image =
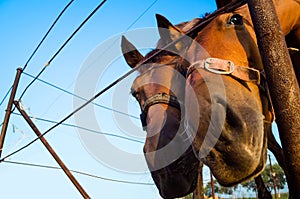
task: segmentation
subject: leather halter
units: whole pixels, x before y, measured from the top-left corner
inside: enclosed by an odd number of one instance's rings
[[[142,114],[141,112],[140,117],[144,131],[147,125],[147,116],[149,108],[153,105],[158,104],[166,104],[176,108],[179,110],[180,110],[180,104],[176,96],[165,93],[158,93],[148,98],[145,102],[143,106],[141,106]]]

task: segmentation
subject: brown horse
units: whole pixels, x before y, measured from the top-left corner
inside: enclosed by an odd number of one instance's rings
[[[221,15],[215,19],[199,33],[200,36],[196,37],[201,41],[199,43],[213,56],[228,59],[236,63],[250,66],[260,70],[260,57],[257,57],[258,52],[256,42],[253,26],[247,6],[243,6],[233,12]],[[298,81],[300,83],[300,55],[299,51],[300,47],[300,0],[273,0],[283,32],[286,36],[287,45],[291,50],[291,56]],[[271,132],[270,124],[265,123],[265,129],[268,134],[268,147],[275,155],[279,163],[283,168],[288,177],[289,174],[283,159],[283,153],[279,146],[276,142]],[[221,0],[216,2],[219,8],[233,1],[231,0]],[[264,115],[268,121],[268,108],[264,108],[265,112]],[[262,97],[262,105],[266,104],[264,97]],[[215,39],[215,35],[219,35],[219,38]],[[213,42],[221,40],[224,42]],[[218,48],[218,51],[213,49]]]
[[[266,140],[263,132],[264,128],[263,117],[268,117],[269,112],[267,104],[261,103],[260,91],[257,84],[258,80],[257,70],[261,70],[262,68],[252,27],[251,21],[244,22],[246,18],[242,19],[242,14],[248,15],[242,12],[237,14],[242,8],[233,13],[229,13],[219,16],[198,34],[196,41],[202,45],[192,43],[187,51],[181,51],[187,43],[177,43],[171,51],[185,52],[184,57],[193,64],[189,72],[188,82],[191,87],[186,89],[187,115],[190,119],[188,123],[190,135],[195,136],[193,147],[197,154],[213,171],[219,182],[228,185],[234,184],[259,174],[265,163]],[[188,138],[181,126],[182,115],[183,111],[175,101],[174,93],[170,92],[170,85],[178,82],[174,75],[174,71],[164,73],[156,63],[166,63],[178,72],[185,71],[188,64],[181,64],[180,68],[178,62],[183,63],[182,59],[178,60],[172,53],[166,53],[157,58],[148,61],[149,67],[141,67],[140,71],[141,75],[133,84],[134,94],[140,103],[143,113],[143,120],[147,125],[148,136],[144,148],[146,159],[154,180],[159,189],[162,196],[171,198],[184,195],[194,189],[198,162],[191,154],[190,147],[180,149],[185,152],[178,158],[162,161],[170,154],[157,155],[157,151],[170,144],[177,136],[177,132],[180,132],[180,137],[170,149],[178,150],[176,146],[189,145],[184,141]],[[146,59],[129,43],[124,38],[122,48],[129,66],[136,67]],[[166,33],[160,35],[162,43],[172,41],[184,32],[168,23],[162,21],[159,25],[167,29]],[[193,105],[191,94],[196,91],[197,95],[198,112]],[[211,66],[204,66],[206,61],[198,62],[198,60],[204,60],[208,57],[218,57],[224,60],[207,60]],[[224,42],[220,42],[215,45],[209,38],[213,38],[217,41],[224,41],[222,37],[230,37]],[[208,37],[211,31],[216,29],[222,33]],[[232,63],[245,67],[236,67],[239,71],[234,73]],[[182,98],[182,94],[179,90],[177,98]],[[224,75],[218,74],[220,70],[225,70]],[[176,86],[182,91],[182,83]],[[219,135],[214,134],[214,131],[221,131]],[[239,43],[228,42],[237,39]],[[156,85],[148,79],[155,79]],[[174,59],[174,63],[170,64],[169,59]],[[201,46],[205,48],[206,52],[201,51]],[[233,62],[224,62],[228,58]],[[163,165],[159,162],[172,163]],[[211,116],[215,119],[211,124]],[[251,65],[254,69],[246,68]],[[166,82],[157,84],[159,81]],[[224,29],[227,33],[223,35]],[[207,71],[201,69],[203,66]],[[218,113],[213,115],[214,111]],[[211,125],[213,130],[209,129]]]
[[[196,40],[206,52],[191,50],[192,57],[198,57],[194,60],[202,60],[208,57],[215,57],[234,62],[237,65],[250,67],[259,70],[263,69],[257,46],[253,27],[247,5],[232,12],[224,14],[217,17],[198,33]],[[282,1],[278,0],[274,1],[276,9],[281,25],[283,32],[286,36],[287,40],[287,45],[292,47],[297,50],[292,55],[293,64],[299,83],[300,66],[299,62],[300,58],[299,50],[300,46],[300,5],[299,1],[293,0]],[[188,80],[192,86],[200,92],[204,90],[200,81],[210,75],[203,72],[199,74],[199,68],[206,68],[202,65],[194,67],[194,71],[191,75]],[[269,148],[274,152],[279,162],[288,174],[282,159],[282,152],[276,142],[270,131],[270,124],[266,121],[264,125],[269,137]],[[248,94],[252,93],[257,96],[258,92],[254,85],[249,82],[242,81],[238,76],[235,76],[233,71],[230,76],[243,86],[238,89],[238,93],[243,92],[243,87],[249,90]],[[230,184],[231,179],[226,182],[222,181],[222,177],[226,177],[226,171],[228,176],[233,175],[237,176],[234,169],[232,173],[223,167],[213,171],[220,182],[226,185]],[[262,94],[261,99],[257,98],[255,99],[262,102],[262,109],[265,119],[270,121],[270,110],[266,98]],[[214,154],[212,149],[212,159],[208,156],[203,159],[212,169],[215,165],[219,165],[216,161],[219,157]],[[197,142],[197,136],[194,143],[195,149],[199,149],[203,141],[201,134],[204,130],[199,127],[196,136],[200,135]],[[202,96],[198,95],[199,102],[204,102],[209,101]],[[239,95],[235,93],[234,96],[241,100],[247,93]],[[217,7],[220,7],[232,1],[218,1],[224,4]],[[243,101],[248,104],[249,94]],[[216,66],[217,70],[224,70],[224,67]],[[216,152],[218,147],[216,144],[215,148]],[[225,153],[219,153],[221,157]],[[232,163],[230,157],[228,162]],[[225,147],[221,144],[220,148]],[[249,112],[248,116],[252,117]],[[187,89],[187,97],[189,91]],[[204,124],[203,127],[208,126]]]
[[[278,15],[283,32],[286,36],[286,43],[289,48],[291,57],[298,82],[300,82],[300,26],[300,0],[288,0],[284,1],[280,0],[274,0],[275,7]],[[265,130],[267,131],[268,143],[268,148],[275,156],[278,162],[285,172],[288,178],[289,172],[286,163],[284,160],[283,153],[282,149],[276,141],[272,132],[270,123],[265,123]],[[258,192],[259,198],[272,198],[270,194],[267,190],[261,187],[264,187],[263,182],[260,176],[254,179],[258,187]],[[235,14],[239,14],[246,20],[252,23],[250,16],[247,9],[236,10]],[[231,40],[231,47],[243,45],[243,40],[238,39],[244,36],[240,31],[236,31],[240,33],[239,34],[238,38]],[[215,0],[219,9],[229,3],[233,2],[233,0]],[[229,33],[226,29],[222,31],[218,31],[218,33],[223,32],[224,35]],[[253,33],[255,31],[250,29],[249,31]],[[244,52],[249,52],[247,48]],[[224,36],[224,39],[229,37],[228,36]],[[287,180],[289,184],[289,180],[287,179]]]
[[[147,133],[147,138],[144,147],[144,152],[147,163],[153,179],[156,185],[159,189],[160,195],[165,198],[172,198],[186,195],[195,189],[197,182],[197,173],[199,162],[193,153],[190,142],[186,136],[184,126],[184,121],[182,116],[184,111],[183,104],[185,93],[185,73],[189,64],[187,61],[170,51],[164,51],[151,59],[152,55],[157,53],[157,50],[152,51],[144,57],[138,51],[124,36],[122,39],[122,50],[127,63],[133,68],[138,67],[139,76],[135,80],[132,86],[132,95],[136,98],[140,105],[142,111],[141,118],[142,124]],[[163,30],[160,34],[164,35]]]

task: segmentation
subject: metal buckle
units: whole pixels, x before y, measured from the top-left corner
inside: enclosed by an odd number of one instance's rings
[[[206,70],[216,74],[228,75],[234,72],[235,66],[233,62],[229,60],[221,60],[225,63],[226,61],[229,67],[229,70],[228,71],[224,71],[223,68],[225,67],[223,67],[219,69],[215,69],[210,67],[211,66],[209,65],[214,63],[214,60],[219,60],[221,59],[213,58],[209,58],[205,60],[204,65],[204,69],[206,69]]]

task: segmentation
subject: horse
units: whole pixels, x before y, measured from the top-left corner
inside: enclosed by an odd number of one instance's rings
[[[206,51],[206,53],[213,57],[221,58],[223,60],[229,60],[235,63],[236,65],[252,67],[257,70],[262,71],[262,66],[256,42],[252,21],[247,7],[246,5],[232,12],[230,12],[218,16],[199,32],[196,40]],[[300,65],[299,61],[300,57],[299,51],[300,45],[300,2],[296,0],[284,1],[278,0],[274,2],[281,26],[282,30],[286,37],[287,45],[294,48],[288,48],[292,50],[291,56],[296,76],[299,83]],[[267,135],[269,140],[268,146],[275,155],[279,163],[283,168],[288,178],[289,174],[283,159],[283,154],[281,148],[276,142],[271,132],[270,122],[264,122],[264,127],[267,131]],[[270,121],[272,110],[270,110],[268,101],[263,95],[261,98],[265,120]],[[194,88],[198,88],[200,93],[200,86],[199,79],[204,78],[198,74],[194,74],[195,77],[191,77],[187,80],[192,84]],[[204,60],[207,55],[197,49],[197,52],[193,51],[194,54],[198,53],[197,59]],[[234,1],[228,1],[217,1],[218,8]],[[200,138],[200,144],[195,143],[195,147],[193,148],[199,149],[203,139]],[[218,68],[218,65],[216,69],[225,70],[222,68]],[[199,97],[199,101],[204,101],[204,100]],[[223,182],[219,179],[220,183],[228,184]],[[207,164],[210,164],[206,157]],[[199,67],[196,67],[198,71],[199,73]],[[216,176],[218,172],[219,171],[215,171]],[[238,76],[237,80],[241,80]],[[198,128],[198,133],[201,132]],[[205,66],[199,66],[202,68]],[[233,77],[234,72],[232,74]]]
[[[197,38],[199,43],[208,51],[211,56],[228,59],[238,64],[253,67],[261,71],[261,60],[259,56],[257,56],[258,52],[254,30],[249,11],[247,5],[246,5],[232,12],[228,12],[217,17],[207,26],[200,31]],[[283,33],[286,37],[286,42],[291,52],[291,57],[298,82],[300,82],[300,55],[299,51],[300,47],[300,0],[273,0]],[[268,143],[268,147],[274,154],[278,162],[285,172],[287,177],[290,175],[284,159],[282,150],[276,141],[271,131],[270,123],[265,122],[264,126],[267,131]],[[231,0],[217,0],[217,6],[220,8],[229,3],[234,2]],[[268,108],[264,108],[264,112],[265,119],[270,121],[268,112],[272,112]],[[262,98],[262,104],[268,105],[265,99]],[[215,34],[220,37],[216,39]],[[220,40],[223,42],[214,42]]]
[[[208,155],[202,159],[213,171],[218,180],[225,185],[229,185],[237,183],[251,177],[258,175],[264,166],[265,158],[266,142],[265,135],[261,132],[263,128],[263,112],[269,112],[263,110],[263,105],[260,98],[260,91],[258,87],[254,82],[258,82],[258,74],[256,70],[261,70],[263,66],[259,62],[259,55],[255,47],[255,42],[251,42],[254,35],[250,35],[250,44],[244,44],[250,51],[250,57],[244,56],[240,59],[232,59],[234,63],[239,65],[257,62],[253,70],[245,68],[240,69],[247,71],[246,80],[237,76],[233,76],[228,73],[221,77],[224,84],[233,85],[233,88],[238,88],[237,93],[226,97],[226,101],[222,100],[220,96],[216,96],[218,105],[217,110],[223,111],[219,117],[226,117],[227,130],[240,131],[242,134],[237,134],[232,138],[229,134],[222,132],[220,138],[217,142],[217,149],[213,148]],[[140,86],[133,86],[134,90],[134,95],[140,103],[143,114],[142,120],[147,124],[147,130],[148,134],[144,148],[145,154],[158,150],[171,142],[178,130],[180,115],[182,110],[178,111],[178,106],[168,89],[157,85],[150,89],[153,85],[140,84],[138,79],[133,85],[142,85]],[[189,147],[179,159],[172,161],[172,164],[158,170],[152,170],[151,174],[163,197],[177,197],[191,191],[195,184],[196,168],[198,164],[197,160],[191,157],[190,147]],[[220,75],[212,73],[225,68],[199,72],[195,64],[193,64],[189,71],[188,82],[193,89],[200,92],[204,96],[203,91],[207,93],[208,89],[201,88],[205,78],[209,79],[215,75]],[[148,59],[142,56],[127,42],[123,42],[124,44],[122,49],[126,49],[125,58],[128,64],[133,67],[137,67],[143,60]],[[189,124],[189,131],[196,133],[193,143],[193,148],[198,156],[201,151],[197,151],[202,145],[205,129],[197,129],[197,125]],[[163,41],[168,41],[176,39],[183,32],[174,26],[168,24],[164,27],[169,30],[166,34],[161,35]],[[240,102],[242,98],[251,105],[241,112],[237,109],[238,105],[231,106],[223,103],[234,101],[235,96]],[[199,49],[192,44],[186,54],[194,56],[189,61],[194,62],[198,59],[203,59],[207,54],[199,55]],[[150,79],[162,71],[155,73],[158,68],[150,66],[152,73],[145,69],[140,71],[141,75],[139,78]],[[163,157],[146,157],[149,168],[152,168]],[[240,21],[240,15],[232,15],[228,20],[228,25],[236,26]],[[206,106],[205,102],[212,103],[212,100],[203,99],[199,94],[197,99],[202,108]],[[212,47],[203,41],[199,35],[204,35],[203,30],[198,35],[196,41],[207,47]],[[170,82],[175,82],[171,74],[165,74],[165,77],[159,77]],[[204,128],[208,126],[209,116],[203,116],[206,117],[200,126]],[[248,136],[244,134],[245,128],[248,133],[252,131],[257,132],[256,136]],[[191,119],[193,117],[193,105],[187,108]],[[161,96],[166,96],[167,100],[157,100],[154,104],[147,99],[154,99],[165,98]],[[218,82],[214,82],[217,86],[212,85],[209,91],[218,90]],[[177,50],[186,44],[180,44],[173,46]],[[170,60],[171,54],[168,54],[158,61],[163,61],[165,57]],[[209,113],[206,115],[211,115],[210,110],[202,110],[198,112]],[[243,47],[235,51],[237,56],[239,51],[243,52]],[[185,95],[188,96],[192,91],[188,88]],[[217,169],[218,165],[225,165],[225,168]],[[237,149],[232,149],[233,144],[238,144]],[[244,150],[247,152],[246,157],[240,152]],[[218,51],[218,47],[209,49],[213,51]],[[250,80],[250,73],[256,77]],[[223,88],[231,91],[230,86]],[[182,132],[183,137],[190,137]],[[186,97],[186,102],[190,101],[189,97]],[[208,60],[210,62],[223,60]],[[229,69],[231,69],[230,62],[228,62]],[[201,67],[199,61],[196,65]],[[226,106],[226,111],[221,109]],[[246,162],[239,163],[242,159]],[[248,119],[248,123],[242,123]],[[164,125],[160,122],[157,120],[163,121]],[[247,143],[250,139],[252,143]],[[224,142],[226,146],[221,146]],[[218,154],[218,150],[223,152]],[[241,61],[245,58],[246,62]],[[243,166],[245,163],[250,165]],[[175,32],[175,36],[171,34]],[[185,103],[190,105],[193,103]]]
[[[131,88],[131,92],[133,96],[139,103],[142,111],[141,118],[142,126],[147,132],[147,136],[144,147],[144,155],[153,179],[159,190],[160,195],[164,198],[171,198],[184,196],[191,192],[195,189],[197,182],[197,176],[193,175],[198,171],[199,165],[199,161],[194,155],[192,148],[186,136],[182,116],[184,111],[182,104],[185,94],[185,73],[189,64],[187,61],[170,51],[165,50],[159,53],[159,55],[153,57],[159,50],[154,50],[148,53],[145,57],[124,37],[122,37],[122,51],[128,65],[138,71],[139,75],[134,81]]]

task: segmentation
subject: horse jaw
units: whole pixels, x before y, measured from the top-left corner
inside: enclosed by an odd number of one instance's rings
[[[229,151],[220,155],[219,151],[217,151],[216,147],[212,149],[208,156],[206,156],[203,160],[204,163],[209,166],[213,174],[222,186],[233,186],[238,184],[249,179],[257,177],[264,169],[266,161],[267,153],[266,149],[268,148],[265,144],[262,150],[257,149],[255,152],[252,150],[250,151],[245,148],[241,150],[241,147],[236,147],[240,150],[235,150]],[[224,156],[229,156],[230,153],[235,155],[225,159]],[[266,143],[267,139],[265,135],[264,139],[264,143]],[[240,162],[237,164],[235,164],[236,161]]]
[[[208,155],[204,158],[202,160],[211,170],[213,174],[221,185],[226,186],[232,186],[255,177],[259,175],[263,170],[265,166],[267,154],[267,137],[268,136],[264,135],[262,144],[264,145],[262,146],[259,145],[255,146],[254,145],[250,146],[243,143],[239,143],[236,141],[232,141],[236,144],[233,145],[226,143],[231,141],[226,140],[223,135],[229,134],[233,134],[238,133],[230,131],[224,132],[222,131],[220,139],[217,143],[211,150]]]
[[[192,89],[186,89],[186,116],[189,122],[189,131],[194,138],[193,143],[193,148],[197,156],[209,167],[219,183],[225,186],[232,186],[253,177],[259,175],[264,168],[266,160],[267,141],[264,132],[263,116],[261,112],[261,105],[255,95],[238,82],[232,78],[223,76],[218,78],[217,76],[208,72],[201,72],[202,76],[195,70],[187,80],[190,84]],[[190,92],[201,93],[201,95],[197,95],[196,103],[198,104],[200,116],[195,114],[195,104],[191,101]],[[209,77],[209,81],[204,82],[203,76]]]

